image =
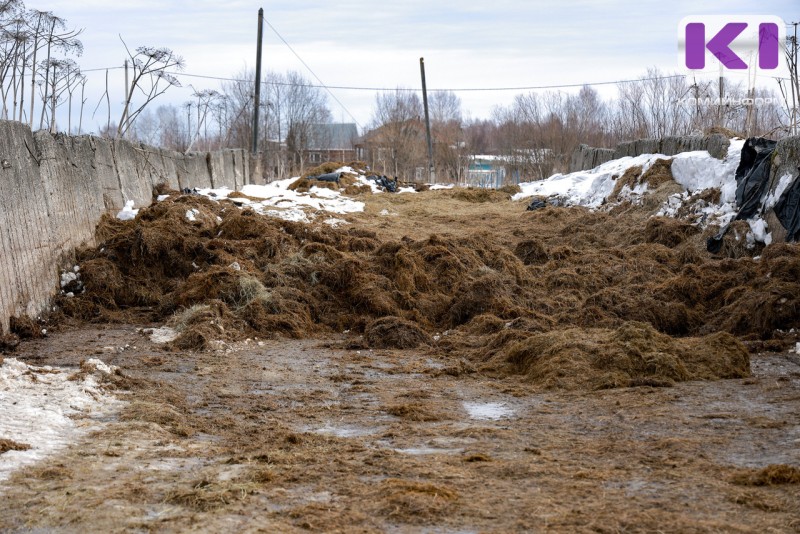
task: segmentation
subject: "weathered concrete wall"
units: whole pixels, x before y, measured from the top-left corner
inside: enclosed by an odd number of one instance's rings
[[[219,187],[238,189],[250,182],[249,157],[243,149],[183,154],[120,140],[111,140],[87,136],[72,137],[39,132],[33,134],[27,126],[16,122],[0,121],[0,334],[8,331],[10,317],[24,315],[35,317],[45,311],[56,291],[59,269],[68,263],[76,247],[93,244],[95,227],[103,213],[118,211],[131,199],[137,208],[151,204],[154,185],[165,182],[173,189]]]
[[[730,143],[727,137],[721,134],[714,134],[706,136],[682,136],[666,137],[662,139],[645,139],[621,143],[614,149],[594,148],[582,144],[572,152],[569,172],[573,172],[591,169],[605,162],[628,156],[633,157],[645,154],[662,154],[670,156],[683,152],[706,150],[714,157],[721,159],[725,157]]]

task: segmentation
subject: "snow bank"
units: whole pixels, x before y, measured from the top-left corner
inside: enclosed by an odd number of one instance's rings
[[[730,144],[727,156],[722,160],[714,158],[706,151],[685,152],[671,157],[661,154],[646,154],[635,157],[625,157],[607,162],[593,169],[566,174],[556,174],[544,180],[519,184],[522,192],[513,196],[514,200],[535,196],[546,196],[557,195],[565,199],[568,205],[578,205],[595,208],[600,206],[605,198],[612,192],[617,178],[621,176],[631,167],[641,166],[645,173],[657,159],[673,159],[671,168],[675,181],[684,187],[689,193],[710,188],[719,188],[722,192],[722,203],[734,202],[736,186],[735,172],[745,140],[733,139]],[[637,186],[631,193],[640,194],[646,192],[646,187]]]
[[[14,358],[6,358],[0,369],[0,438],[8,439],[31,448],[23,451],[10,451],[0,454],[0,481],[8,478],[13,471],[36,462],[77,441],[80,437],[96,427],[96,418],[108,415],[118,410],[122,403],[103,389],[96,380],[94,373],[109,374],[115,370],[100,360],[90,359],[84,365],[95,371],[76,380],[71,380],[74,370],[28,365]]]
[[[593,169],[566,174],[556,174],[543,180],[519,184],[522,191],[514,195],[511,199],[516,200],[534,196],[546,196],[557,195],[563,198],[568,205],[578,205],[593,208],[599,207],[608,195],[612,193],[617,178],[621,177],[630,167],[641,166],[644,173],[659,158],[666,159],[670,157],[659,154],[646,154],[635,157],[625,157],[607,162]],[[644,192],[645,188],[637,188],[634,193],[640,194]]]
[[[614,189],[615,177],[621,176],[632,166],[641,166],[644,172],[659,158],[672,159],[671,171],[675,181],[684,188],[684,192],[670,196],[655,215],[659,216],[676,217],[681,209],[692,199],[692,194],[709,189],[720,189],[720,200],[717,205],[699,201],[689,207],[692,214],[699,216],[702,225],[716,224],[723,228],[734,219],[738,210],[735,199],[736,185],[735,173],[741,158],[741,152],[745,142],[741,139],[732,139],[726,156],[721,160],[713,157],[706,151],[685,152],[672,156],[657,154],[646,154],[635,157],[625,157],[605,163],[593,169],[566,174],[556,174],[544,180],[519,184],[523,192],[514,195],[514,200],[535,196],[558,196],[562,204],[598,208]],[[748,246],[753,247],[756,242],[767,244],[772,243],[772,235],[765,220],[761,218],[755,218],[748,221],[750,228],[747,238]],[[774,191],[766,199],[766,209],[774,207],[781,195],[792,182],[793,177],[788,174],[782,177]],[[645,183],[631,190],[624,187],[623,192],[629,196],[641,195],[648,191]]]
[[[687,152],[673,156],[673,162],[671,168],[674,180],[691,193],[710,188],[717,188],[721,190],[721,200],[722,204],[735,202],[735,193],[736,189],[735,172],[741,157],[741,152],[745,141],[740,139],[732,139],[726,157],[722,160],[714,158],[707,151]]]

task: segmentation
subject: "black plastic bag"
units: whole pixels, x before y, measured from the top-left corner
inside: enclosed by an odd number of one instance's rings
[[[737,188],[736,193],[736,202],[739,210],[735,220],[749,219],[756,215],[763,204],[763,199],[769,185],[772,155],[778,142],[762,138],[748,138],[745,143],[741,153],[741,159],[736,171]]]
[[[775,213],[779,221],[787,231],[786,242],[796,241],[800,240],[800,175],[798,175],[793,182],[783,193],[774,208]]]
[[[741,153],[741,158],[735,174],[737,184],[736,201],[739,210],[733,221],[750,219],[758,214],[762,210],[765,196],[769,187],[772,155],[778,142],[762,138],[753,137],[746,140]],[[708,252],[715,254],[721,250],[723,239],[729,228],[730,224],[722,228],[718,234],[706,240],[706,247]]]

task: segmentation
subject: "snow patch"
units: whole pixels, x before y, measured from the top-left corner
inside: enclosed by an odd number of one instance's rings
[[[329,218],[323,221],[325,224],[329,225],[333,228],[337,228],[340,226],[351,224],[347,221],[342,219],[336,218]]]
[[[156,328],[152,329],[150,335],[150,339],[153,343],[160,344],[168,343],[175,340],[180,335],[175,329],[165,326],[164,327]]]
[[[116,218],[120,220],[127,221],[135,219],[140,209],[133,209],[134,203],[133,199],[126,202],[125,206],[122,210],[117,213]]]
[[[97,426],[95,418],[107,416],[118,410],[122,403],[103,389],[93,373],[76,380],[70,379],[75,371],[61,368],[30,366],[14,358],[6,358],[0,369],[0,436],[31,447],[26,451],[8,451],[0,455],[0,480],[5,480],[17,469],[34,463],[70,445]],[[99,373],[110,374],[116,369],[97,359],[89,359],[84,364],[84,369],[90,368]]]

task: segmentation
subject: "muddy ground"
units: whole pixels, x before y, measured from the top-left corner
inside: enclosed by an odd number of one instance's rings
[[[164,324],[147,305],[133,311],[116,305],[97,310],[101,299],[88,295],[50,336],[23,342],[13,355],[28,363],[78,367],[81,360],[95,356],[121,369],[109,387],[130,403],[101,430],[46,461],[20,471],[0,487],[0,531],[7,532],[634,532],[799,532],[800,523],[800,356],[788,350],[796,339],[762,327],[797,319],[782,308],[792,296],[768,300],[774,285],[764,292],[769,308],[756,329],[709,319],[711,312],[683,299],[696,316],[682,333],[653,315],[631,323],[635,309],[598,316],[597,324],[570,324],[566,314],[548,316],[544,327],[508,301],[455,322],[451,315],[399,307],[411,333],[423,337],[417,348],[375,348],[382,343],[368,341],[377,311],[331,300],[315,285],[306,336],[259,334],[256,323],[240,323],[252,301],[232,311],[241,328],[221,343],[208,343],[208,330],[200,330],[202,346],[188,349],[151,343],[146,330]],[[435,235],[464,239],[479,234],[482,241],[531,259],[519,243],[540,240],[550,263],[579,255],[584,249],[611,250],[603,240],[626,232],[601,224],[616,217],[568,212],[576,233],[544,233],[542,221],[558,225],[561,211],[525,215],[525,204],[501,198],[455,198],[450,192],[368,197],[366,213],[342,217],[380,244],[410,236],[418,243]],[[685,268],[744,272],[737,285],[755,293],[759,276],[774,281],[773,271],[763,273],[731,245],[729,257],[708,265],[685,235],[671,248],[646,249],[629,267],[643,289],[648,275],[666,277]],[[544,279],[555,266],[582,275],[580,267],[533,261],[507,268]],[[737,353],[725,367],[692,360],[710,338],[720,354]],[[632,366],[634,352],[649,364],[638,370],[603,361],[596,353],[608,347]],[[575,307],[563,295],[604,290],[561,281],[562,295],[554,308]],[[628,346],[648,342],[682,351],[679,360]],[[541,346],[555,353],[547,370],[535,370],[538,356],[520,352]],[[551,368],[572,354],[595,357],[582,367]],[[644,260],[654,251],[662,256],[663,274]],[[333,318],[345,312],[354,329],[346,333]],[[348,252],[369,266],[368,251],[354,250],[350,241]],[[750,350],[746,368],[738,363],[744,346]],[[566,374],[596,372],[603,381]],[[798,257],[784,246],[777,258]],[[624,261],[628,248],[607,255]],[[625,242],[638,255],[642,242]],[[567,337],[547,341],[554,331]],[[534,292],[533,284],[513,282]],[[625,215],[643,223],[644,215]],[[723,298],[735,305],[735,294]]]

